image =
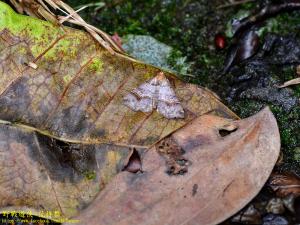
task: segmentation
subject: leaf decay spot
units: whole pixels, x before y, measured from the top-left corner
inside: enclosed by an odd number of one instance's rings
[[[192,192],[192,196],[195,196],[197,193],[198,188],[198,184],[194,184],[193,187]]]
[[[135,148],[133,148],[129,157],[127,164],[124,166],[123,171],[127,171],[133,173],[142,172],[142,165],[141,158],[138,152]]]
[[[156,149],[161,156],[163,156],[166,162],[167,170],[166,168],[166,173],[170,175],[181,175],[185,174],[188,170],[189,161],[182,156],[185,152],[172,138],[168,137],[159,142],[156,146]]]

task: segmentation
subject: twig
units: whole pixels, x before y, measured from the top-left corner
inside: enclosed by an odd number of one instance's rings
[[[88,31],[93,38],[103,47],[108,50],[112,54],[124,54],[124,51],[117,45],[115,43],[111,38],[111,36],[107,34],[103,31],[87,23],[79,16],[78,12],[84,9],[89,6],[84,6],[76,11],[64,2],[60,0],[27,0],[26,2],[31,4],[25,4],[23,0],[11,0],[12,2],[20,13],[26,12],[28,14],[39,18],[43,18],[53,23],[57,24],[61,24],[65,22],[69,22],[81,26]],[[66,16],[56,16],[50,9],[54,10],[58,10],[62,12]]]
[[[73,13],[71,14],[69,14],[69,15],[65,17],[61,20],[60,21],[61,24],[68,20],[69,19],[75,14]],[[75,11],[75,13],[77,13],[87,8],[89,6],[84,6]]]
[[[282,88],[293,85],[300,84],[300,78],[297,78],[290,80],[286,82],[282,85],[279,86],[279,88]]]
[[[238,35],[245,30],[250,27],[267,19],[275,16],[283,12],[288,12],[300,9],[300,1],[291,0],[280,4],[276,4],[268,5],[261,9],[258,13],[251,16],[249,16],[239,21],[239,23],[235,28],[235,34],[234,36]]]
[[[76,6],[75,9],[79,9],[85,7],[95,7],[95,10],[97,10],[104,7],[106,4],[103,2],[98,2],[96,3],[90,3],[82,5]]]
[[[240,0],[242,1],[238,1],[226,4],[221,5],[217,7],[217,9],[221,9],[225,8],[232,7],[247,3],[257,1],[255,0]]]

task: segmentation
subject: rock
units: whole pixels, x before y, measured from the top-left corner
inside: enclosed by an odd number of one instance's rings
[[[288,225],[289,223],[284,217],[272,214],[267,214],[263,219],[263,225]]]
[[[186,57],[182,57],[180,52],[176,51],[171,47],[165,44],[160,42],[154,38],[150,36],[144,35],[128,35],[123,38],[124,43],[122,46],[125,51],[129,54],[135,58],[158,67],[160,67],[166,70],[178,73],[179,74],[187,74],[190,69],[190,64],[186,62]]]

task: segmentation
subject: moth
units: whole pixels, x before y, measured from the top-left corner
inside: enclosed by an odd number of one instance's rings
[[[184,110],[175,94],[175,93],[171,86],[169,80],[165,76],[163,72],[159,72],[157,76],[150,80],[142,84],[138,87],[133,90],[127,95],[124,98],[124,104],[134,111],[141,111],[147,113],[151,112],[155,109],[166,118],[171,119],[184,118]]]

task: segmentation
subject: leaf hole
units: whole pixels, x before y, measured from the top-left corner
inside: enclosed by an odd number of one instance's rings
[[[219,133],[221,137],[223,137],[227,136],[232,133],[238,130],[236,129],[238,128],[230,129],[222,128],[224,129],[219,129]]]
[[[142,172],[142,165],[141,158],[138,152],[134,147],[133,149],[127,163],[124,167],[122,171],[127,171],[133,173]]]

